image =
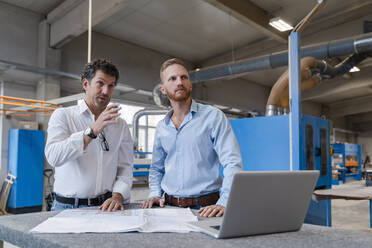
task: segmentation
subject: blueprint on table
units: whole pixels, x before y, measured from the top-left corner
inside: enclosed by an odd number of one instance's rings
[[[186,223],[199,220],[188,207],[187,209],[179,208],[175,209],[161,208],[156,209],[131,209],[122,211],[110,212],[103,212],[99,210],[81,209],[75,209],[65,210],[41,223],[29,231],[35,233],[100,233],[123,232],[130,232],[134,231],[143,232],[169,232],[186,233],[195,230]]]

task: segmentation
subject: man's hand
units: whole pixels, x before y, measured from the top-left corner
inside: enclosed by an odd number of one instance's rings
[[[106,211],[112,212],[110,211],[124,210],[123,203],[123,196],[119,193],[114,192],[112,197],[106,200],[100,207],[101,210],[104,211],[108,210]]]
[[[161,198],[157,197],[153,197],[147,200],[146,201],[146,202],[142,204],[141,208],[152,208],[153,205],[159,205],[160,207],[164,207],[164,202]]]
[[[120,107],[117,107],[117,105],[110,105],[98,116],[97,120],[93,123],[91,127],[90,127],[94,134],[97,135],[102,132],[102,131],[106,126],[112,124],[116,124],[118,121],[115,119],[121,114],[117,112],[120,110]],[[93,139],[87,136],[84,136],[84,151],[88,145],[92,140]]]
[[[97,135],[102,132],[103,129],[107,126],[111,124],[116,124],[118,121],[115,119],[121,114],[117,112],[121,109],[120,108],[113,104],[114,105],[107,106],[105,110],[101,113],[91,127],[92,131]]]
[[[198,210],[198,214],[199,213],[201,217],[212,217],[216,216],[217,217],[221,217],[223,215],[224,211],[224,207],[219,205],[211,205],[209,206],[203,207]]]

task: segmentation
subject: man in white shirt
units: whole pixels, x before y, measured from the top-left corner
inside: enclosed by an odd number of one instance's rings
[[[53,203],[52,210],[57,210],[90,206],[100,206],[102,211],[110,211],[123,210],[123,203],[129,202],[132,182],[133,144],[127,123],[120,117],[118,105],[108,105],[119,77],[119,72],[115,66],[106,60],[95,60],[85,66],[81,76],[82,86],[85,92],[84,100],[74,106],[55,110],[49,121],[47,143],[45,149],[46,158],[50,165],[55,167],[55,175],[54,190],[56,197]]]

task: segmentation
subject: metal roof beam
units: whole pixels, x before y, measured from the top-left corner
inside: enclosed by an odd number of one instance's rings
[[[88,30],[88,0],[78,2],[81,3],[76,6],[74,1],[67,1],[48,14],[47,19],[51,26],[50,29],[50,46],[52,47],[59,48],[74,38],[80,35]],[[92,12],[92,27],[124,8],[129,4],[130,0],[113,0],[109,1],[94,1]]]

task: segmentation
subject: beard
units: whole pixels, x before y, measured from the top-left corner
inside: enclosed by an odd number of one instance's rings
[[[111,98],[106,95],[99,94],[101,95],[97,95],[93,98],[95,98],[95,102],[96,106],[100,109],[105,109],[109,103]]]
[[[181,87],[177,89],[172,93],[167,91],[168,92],[166,92],[169,99],[170,100],[178,102],[183,102],[190,98],[191,92],[191,90],[184,87]],[[179,90],[181,89],[183,90],[182,94],[177,94],[177,90]]]

